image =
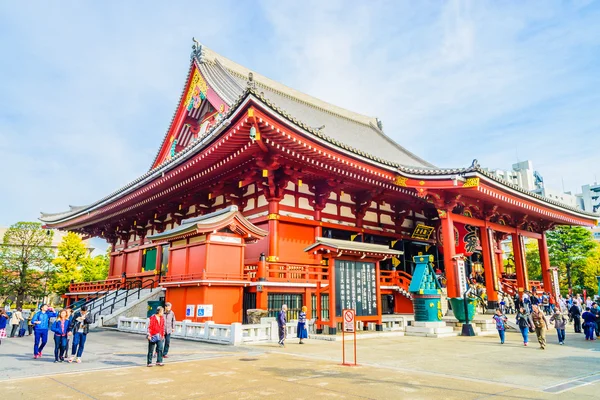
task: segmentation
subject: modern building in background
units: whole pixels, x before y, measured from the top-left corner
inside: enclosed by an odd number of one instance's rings
[[[577,195],[579,203],[578,207],[586,211],[593,212],[597,212],[600,208],[600,185],[595,181],[593,185],[586,185],[582,186],[582,193]]]
[[[590,212],[597,212],[600,208],[600,185],[596,183],[582,186],[581,193],[574,194],[546,186],[542,176],[538,171],[534,170],[532,161],[529,160],[513,164],[511,170],[491,169],[487,170],[493,175],[521,188],[558,202]]]

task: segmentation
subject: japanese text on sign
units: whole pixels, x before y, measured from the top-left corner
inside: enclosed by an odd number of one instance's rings
[[[370,316],[377,315],[376,278],[375,264],[373,263],[336,260],[335,265],[336,271],[335,275],[336,285],[336,316],[341,316],[342,309],[352,309],[356,310],[356,315],[361,316]]]

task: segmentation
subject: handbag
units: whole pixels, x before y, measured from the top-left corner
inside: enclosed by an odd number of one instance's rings
[[[158,333],[156,334],[151,336],[150,341],[152,343],[156,343],[162,340],[162,336]]]

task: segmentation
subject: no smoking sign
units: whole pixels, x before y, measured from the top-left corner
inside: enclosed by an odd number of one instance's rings
[[[346,309],[344,310],[343,311],[343,328],[344,332],[355,332],[355,310],[351,309]]]

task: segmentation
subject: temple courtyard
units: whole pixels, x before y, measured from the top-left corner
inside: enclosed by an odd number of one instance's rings
[[[539,350],[534,338],[525,349],[518,333],[507,333],[507,344],[500,345],[496,336],[470,337],[455,337],[440,339],[392,336],[357,340],[359,367],[340,366],[342,343],[320,340],[309,340],[303,346],[290,339],[284,349],[272,343],[242,347],[222,346],[182,340],[173,340],[169,359],[164,367],[146,368],[146,341],[141,335],[99,330],[90,333],[82,364],[53,363],[53,346],[50,342],[41,361],[31,359],[31,337],[3,340],[0,350],[0,390],[4,399],[87,399],[143,398],[206,399],[258,399],[271,398],[304,399],[328,398],[345,399],[483,399],[487,398],[518,399],[597,399],[600,392],[600,342],[586,342],[581,334],[567,333],[566,345],[559,347],[553,329],[548,336],[549,345],[545,351]]]

